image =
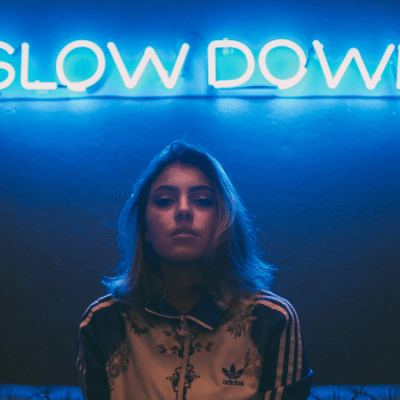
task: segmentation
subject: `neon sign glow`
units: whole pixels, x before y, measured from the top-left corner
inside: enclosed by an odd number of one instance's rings
[[[395,86],[392,79],[386,71],[385,80],[386,89],[389,85],[396,89],[395,95],[399,95],[400,85],[400,44],[396,50],[395,44],[388,44],[379,62],[374,64],[375,71],[371,76],[358,48],[349,49],[339,65],[329,61],[323,45],[317,39],[312,42],[311,52],[314,57],[307,56],[304,50],[295,42],[284,39],[273,40],[265,44],[259,52],[256,63],[255,52],[242,42],[225,38],[221,40],[214,40],[209,43],[205,54],[208,77],[208,87],[215,89],[243,89],[257,74],[263,81],[258,80],[258,87],[276,88],[282,94],[295,87],[309,75],[309,66],[313,63],[313,75],[319,67],[320,79],[319,89],[334,95],[348,70],[353,69],[363,80],[366,90],[375,91],[389,63],[393,66]],[[187,64],[191,46],[187,43],[182,44],[177,55],[169,60],[169,72],[153,47],[147,47],[138,59],[134,70],[129,72],[125,62],[116,44],[112,42],[107,43],[106,52],[94,42],[86,40],[76,40],[63,47],[56,58],[55,74],[50,81],[29,80],[29,71],[32,66],[30,59],[30,47],[28,43],[21,43],[20,84],[25,93],[42,93],[84,93],[87,89],[92,87],[104,77],[109,78],[110,70],[116,68],[117,73],[113,74],[113,84],[101,89],[108,94],[117,88],[118,93],[127,93],[134,96],[139,81],[146,82],[148,87],[154,87],[154,80],[149,82],[145,72],[148,66],[152,66],[163,86],[156,94],[185,94],[185,79],[182,72]],[[18,70],[16,62],[18,52],[8,43],[0,41],[0,88],[2,95],[13,92],[22,93],[17,87],[16,77]],[[96,67],[89,77],[76,81],[72,79],[66,67],[66,61],[72,52],[83,48],[96,57]],[[285,77],[278,76],[271,68],[269,56],[277,49],[283,49],[291,53],[298,60],[292,64],[295,72]],[[221,59],[233,53],[242,57],[242,69],[233,70],[235,76],[221,77]],[[204,65],[203,60],[189,60],[199,70],[199,65]],[[141,88],[141,96],[147,86],[143,84]],[[395,53],[397,57],[397,64],[393,63]],[[120,82],[118,88],[114,82]],[[197,94],[203,94],[200,89]]]

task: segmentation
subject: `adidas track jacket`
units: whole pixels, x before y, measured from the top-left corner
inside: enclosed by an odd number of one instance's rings
[[[269,292],[252,299],[236,299],[227,304],[215,302],[211,294],[204,296],[188,315],[181,316],[165,299],[160,297],[158,307],[138,309],[125,304],[109,295],[99,299],[89,306],[82,318],[80,326],[77,366],[83,395],[86,400],[241,400],[253,399],[280,400],[306,400],[310,390],[310,383],[313,373],[309,368],[303,352],[299,320],[295,311],[289,302]]]

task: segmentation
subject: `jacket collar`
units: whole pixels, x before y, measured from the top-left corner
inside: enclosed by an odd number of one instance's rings
[[[199,301],[185,317],[206,328],[212,330],[216,328],[222,320],[226,312],[230,301],[216,301],[211,292],[207,292]],[[163,296],[159,296],[158,302],[151,307],[145,307],[145,310],[150,313],[166,318],[173,319],[181,319],[181,315]]]

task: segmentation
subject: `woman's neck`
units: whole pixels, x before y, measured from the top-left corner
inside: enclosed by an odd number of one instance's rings
[[[204,276],[204,271],[200,263],[191,263],[179,264],[175,263],[161,262],[161,268],[165,281],[168,299],[168,302],[178,310],[182,314],[187,314],[197,303],[205,293]]]

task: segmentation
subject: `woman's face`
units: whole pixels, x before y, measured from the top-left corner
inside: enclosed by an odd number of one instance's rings
[[[162,260],[182,262],[199,260],[205,253],[213,239],[217,224],[217,207],[214,194],[214,190],[209,179],[199,168],[179,163],[174,163],[165,168],[155,180],[151,186],[146,209],[146,228],[145,239],[150,241],[153,247]]]

